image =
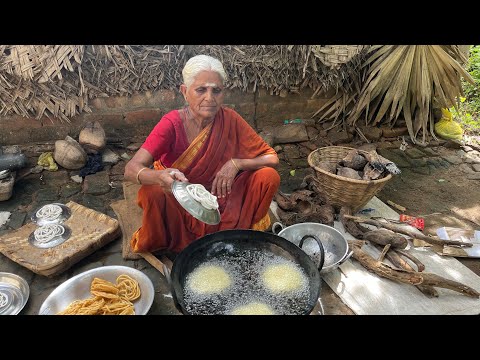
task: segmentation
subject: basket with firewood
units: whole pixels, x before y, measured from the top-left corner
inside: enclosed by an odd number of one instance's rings
[[[315,171],[316,184],[319,189],[327,199],[330,204],[337,208],[344,206],[350,207],[354,212],[360,209],[381,190],[392,178],[392,174],[399,174],[400,170],[393,162],[379,155],[375,150],[369,151],[358,150],[353,148],[338,146],[330,146],[317,149],[311,152],[308,157],[308,163]]]

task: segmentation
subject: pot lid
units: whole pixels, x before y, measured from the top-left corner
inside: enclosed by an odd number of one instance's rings
[[[209,209],[203,206],[200,202],[196,200],[191,196],[187,190],[187,186],[191,184],[187,182],[174,181],[172,184],[172,193],[183,208],[194,217],[199,220],[207,224],[214,225],[218,224],[221,218],[220,213],[218,209]]]

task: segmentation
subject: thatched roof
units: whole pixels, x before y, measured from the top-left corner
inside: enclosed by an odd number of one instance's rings
[[[53,115],[66,121],[71,117],[85,111],[89,112],[88,101],[94,97],[127,96],[140,92],[164,89],[178,89],[182,82],[181,71],[186,61],[193,55],[208,54],[221,59],[229,77],[226,87],[252,93],[259,88],[265,88],[272,94],[284,94],[310,88],[315,94],[335,88],[336,92],[332,100],[311,117],[318,120],[335,119],[334,125],[355,126],[360,122],[373,126],[383,123],[393,126],[400,116],[404,117],[412,140],[420,136],[425,143],[429,131],[433,137],[433,108],[451,107],[462,93],[461,78],[474,81],[462,67],[467,58],[458,45],[378,45],[374,46],[354,45],[187,45],[105,45],[0,45],[0,116],[14,114],[37,117]]]
[[[85,111],[89,112],[88,101],[93,98],[117,95],[126,96],[139,92],[163,89],[178,89],[181,82],[181,70],[187,59],[196,54],[208,54],[219,58],[223,63],[229,76],[227,88],[251,92],[260,87],[267,89],[272,95],[284,92],[298,92],[305,88],[310,88],[316,93],[332,88],[349,91],[360,88],[360,74],[358,70],[368,46],[354,45],[206,45],[193,46],[175,45],[136,46],[120,45],[0,45],[0,116],[15,114],[40,118],[44,115],[57,117],[67,121],[73,116]]]

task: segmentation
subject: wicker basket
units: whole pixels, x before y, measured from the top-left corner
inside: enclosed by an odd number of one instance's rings
[[[351,179],[333,174],[317,167],[315,165],[324,160],[335,165],[346,156],[353,148],[337,146],[330,146],[317,149],[311,152],[308,157],[308,162],[311,167],[315,169],[316,176],[319,181],[319,185],[330,203],[332,205],[337,208],[344,206],[351,207],[353,212],[359,210],[383,188],[388,181],[392,179],[391,173],[381,179],[368,181]],[[357,150],[361,153],[368,154],[365,151]]]

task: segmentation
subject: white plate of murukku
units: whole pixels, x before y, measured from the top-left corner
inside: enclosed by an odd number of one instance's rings
[[[105,266],[86,271],[71,278],[60,285],[49,295],[42,305],[39,312],[40,315],[147,315],[154,299],[154,289],[152,281],[141,271],[125,266]]]

